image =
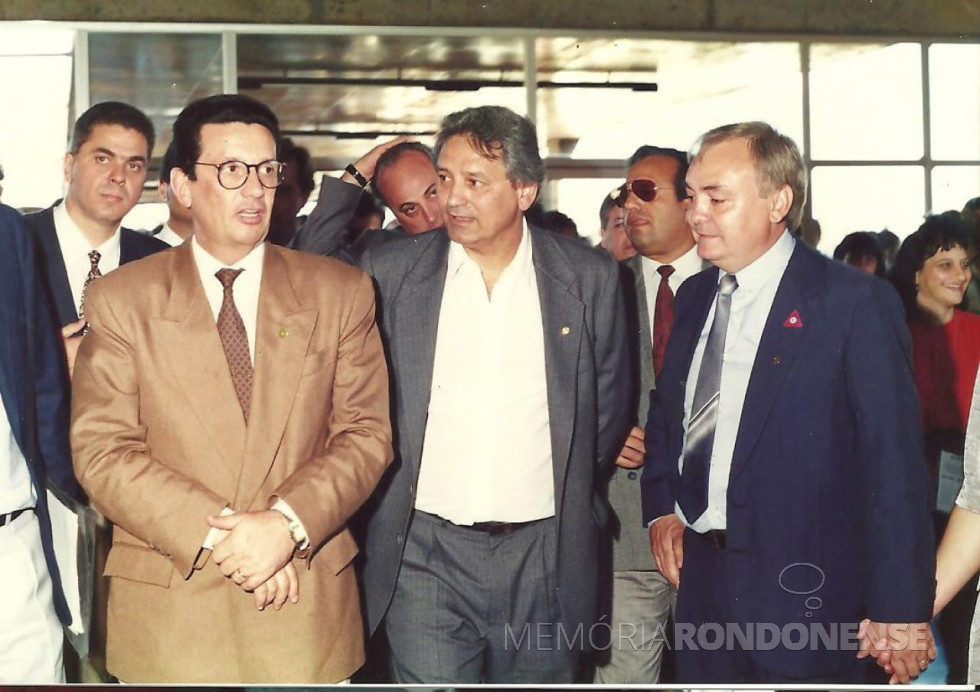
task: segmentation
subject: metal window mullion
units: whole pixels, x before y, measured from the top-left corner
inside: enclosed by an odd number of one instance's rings
[[[920,44],[921,52],[921,66],[922,74],[921,87],[923,122],[923,158],[925,179],[924,184],[924,190],[925,212],[931,212],[933,207],[932,173],[934,166],[931,150],[931,114],[929,62],[929,43],[924,42]]]
[[[91,105],[89,47],[89,32],[85,30],[78,30],[75,36],[73,52],[73,64],[74,68],[73,77],[74,103],[75,111],[73,119],[88,109]]]
[[[223,93],[230,94],[238,93],[237,47],[237,32],[228,30],[222,32],[221,36],[222,56],[222,87]]]

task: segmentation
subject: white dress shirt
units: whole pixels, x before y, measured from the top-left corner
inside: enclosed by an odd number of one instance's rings
[[[229,267],[212,256],[198,244],[197,238],[192,238],[192,249],[194,258],[207,299],[216,321],[224,298],[224,288],[215,273],[224,268],[243,269],[242,273],[236,278],[232,288],[232,294],[235,305],[242,318],[248,339],[251,358],[254,366],[255,358],[255,340],[259,293],[260,289],[265,248],[265,243],[261,243],[233,266]]]
[[[118,268],[120,261],[120,230],[118,226],[112,236],[96,248],[87,240],[83,232],[69,215],[66,203],[61,203],[53,211],[54,224],[75,306],[77,311],[81,311],[81,300],[85,281],[91,269],[89,254],[92,250],[97,250],[101,255],[98,265],[101,274],[106,274]]]
[[[168,224],[164,224],[163,228],[154,237],[164,242],[173,247],[181,245],[184,241]]]
[[[0,515],[23,509],[33,508],[36,504],[36,498],[26,461],[10,426],[6,410],[2,400],[0,400]]]
[[[795,246],[795,239],[787,230],[765,254],[735,274],[738,285],[731,298],[731,306],[721,373],[718,410],[709,474],[708,508],[692,525],[685,517],[679,505],[675,503],[675,513],[697,532],[727,528],[727,492],[732,459],[750,377],[764,329],[778,288]],[[686,432],[699,372],[715,311],[713,302],[693,356],[685,393],[683,425],[686,445]],[[678,465],[683,473],[684,453],[683,449]],[[719,271],[719,281],[726,273]]]
[[[231,266],[226,265],[211,255],[198,244],[196,237],[192,237],[192,252],[209,305],[216,322],[224,297],[224,288],[215,275],[220,270],[226,268],[243,270],[233,283],[232,296],[236,308],[241,316],[248,338],[251,360],[255,364],[255,340],[259,297],[265,249],[265,243],[261,243],[238,262]],[[300,542],[300,547],[305,548],[308,543],[306,530],[295,511],[281,498],[277,498],[271,508],[281,512],[290,520],[298,523],[296,535]],[[218,532],[212,528],[208,533],[203,544],[204,548],[211,549]],[[229,507],[221,511],[222,516],[234,513]]]
[[[451,243],[437,331],[432,384],[415,507],[463,526],[485,521],[524,522],[554,516],[554,482],[545,365],[543,324],[529,233],[525,224],[522,240],[512,261],[502,272],[489,298],[480,268],[457,242]]]
[[[656,300],[662,278],[657,270],[664,264],[641,255],[641,262],[650,330],[650,339],[652,343]],[[702,260],[697,253],[697,247],[695,244],[684,254],[669,264],[675,269],[668,279],[668,285],[675,296],[678,289],[686,279],[702,271],[704,265]]]

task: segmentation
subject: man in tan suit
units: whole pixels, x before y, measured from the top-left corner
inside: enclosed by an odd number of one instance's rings
[[[344,524],[369,495],[392,457],[385,362],[374,318],[374,290],[366,275],[338,262],[265,244],[275,189],[283,177],[277,155],[278,123],[267,107],[247,97],[222,95],[190,103],[174,123],[175,161],[170,178],[180,202],[192,210],[194,241],[118,270],[87,287],[86,314],[92,328],[79,353],[74,374],[72,444],[76,474],[94,502],[117,527],[105,572],[111,579],[108,621],[108,669],[123,681],[137,683],[331,683],[347,678],[363,663],[363,632],[352,560],[358,549]]]

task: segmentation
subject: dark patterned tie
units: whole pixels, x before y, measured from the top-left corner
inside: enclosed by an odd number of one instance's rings
[[[673,309],[674,295],[669,285],[668,279],[675,271],[674,267],[668,264],[660,266],[657,270],[661,278],[655,301],[652,348],[655,377],[659,378],[663,363],[666,346],[673,323]]]
[[[240,403],[245,421],[248,422],[252,390],[253,371],[247,334],[242,318],[235,305],[233,295],[233,283],[243,270],[226,268],[218,271],[215,275],[223,287],[223,301],[217,317],[216,323],[236,393]]]
[[[715,312],[700,367],[686,435],[686,444],[680,483],[679,504],[688,522],[693,523],[703,514],[708,504],[708,492],[709,474],[717,419],[721,372],[731,305],[731,296],[738,286],[735,275],[727,274],[720,281],[717,294]]]
[[[102,275],[98,265],[101,258],[100,252],[96,250],[92,250],[88,254],[90,262],[90,269],[83,284],[79,308],[79,317],[81,318],[84,314],[84,309],[85,295],[88,288],[91,283]]]

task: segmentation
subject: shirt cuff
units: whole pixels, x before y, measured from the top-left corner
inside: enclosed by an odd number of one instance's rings
[[[277,498],[271,509],[282,513],[287,519],[289,523],[291,533],[297,543],[297,548],[300,550],[308,549],[310,541],[306,530],[295,511],[291,508],[285,500],[281,498]]]
[[[215,527],[212,527],[206,536],[202,546],[206,550],[212,550],[215,542],[221,530]],[[218,516],[228,516],[234,514],[234,510],[226,506],[222,510]]]

